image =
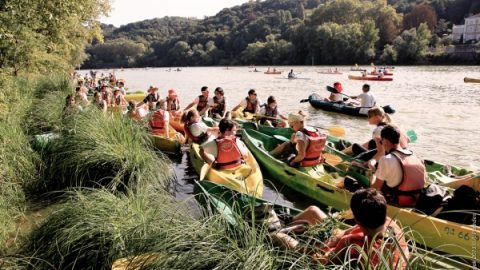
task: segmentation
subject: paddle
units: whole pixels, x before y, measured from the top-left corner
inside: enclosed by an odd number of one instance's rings
[[[338,92],[338,90],[333,87],[329,86],[326,86],[327,91],[338,94],[341,94],[345,96],[346,97],[351,99],[351,97],[343,93]]]
[[[204,180],[210,170],[212,166],[211,164],[206,163],[201,167],[199,180],[201,181]]]
[[[417,135],[414,130],[408,130],[406,133],[406,134],[408,138],[410,143],[412,143],[416,142],[417,138]]]

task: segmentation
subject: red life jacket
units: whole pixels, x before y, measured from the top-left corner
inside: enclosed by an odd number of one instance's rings
[[[401,260],[402,256],[402,251],[408,261],[409,257],[408,245],[402,235],[404,234],[396,224],[390,224],[392,225],[387,227],[387,230],[397,238],[399,247],[392,241],[390,244],[391,239],[386,238],[390,241],[385,244],[382,236],[375,239],[370,238],[365,236],[361,228],[357,225],[353,227],[351,231],[342,236],[336,247],[330,248],[330,251],[333,251],[337,253],[349,252],[349,258],[356,259],[361,259],[359,248],[358,247],[362,248],[367,255],[371,269],[377,269],[377,268],[381,262],[381,256],[389,260],[389,265],[395,269],[405,269],[406,265],[405,261]],[[339,253],[339,258],[343,259],[344,255]],[[348,248],[353,245],[359,246],[357,247]]]
[[[198,95],[199,101],[197,105],[197,111],[201,111],[207,106],[208,102],[208,98],[202,95]]]
[[[166,98],[167,106],[167,110],[170,111],[176,111],[180,109],[180,103],[178,98],[177,98],[174,100],[168,97]]]
[[[149,122],[150,126],[152,130],[152,134],[157,135],[165,135],[165,124],[164,117],[165,111],[163,110],[158,110],[153,113],[151,118]]]
[[[243,161],[243,157],[237,145],[236,138],[234,137],[226,137],[224,138],[216,139],[217,149],[216,168],[221,169],[230,169],[235,168],[241,165]]]
[[[301,163],[302,167],[314,166],[322,161],[322,153],[326,144],[327,136],[316,131],[309,131],[305,129],[300,130],[306,135],[309,142],[306,150],[305,151],[305,156]]]
[[[208,135],[207,133],[203,133],[198,136],[198,137],[193,135],[190,130],[190,126],[198,122],[192,122],[190,123],[188,122],[184,124],[184,130],[185,134],[192,142],[200,144],[204,142],[208,139]]]
[[[257,106],[258,102],[258,99],[257,99],[253,102],[250,101],[248,97],[247,96],[246,101],[247,105],[243,112],[255,113],[256,111]]]
[[[425,164],[411,152],[403,150],[394,150],[391,154],[399,160],[403,174],[401,183],[394,188],[388,187],[385,183],[382,189],[388,202],[403,207],[407,207],[414,206],[418,200],[420,193],[424,187],[426,176],[427,178]]]

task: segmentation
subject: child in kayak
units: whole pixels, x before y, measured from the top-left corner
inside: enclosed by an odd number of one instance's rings
[[[334,93],[332,92],[329,97],[324,99],[326,101],[336,103],[343,103],[343,96],[341,93],[343,90],[343,88],[340,82],[335,82],[333,85],[333,86],[337,91],[339,93]]]

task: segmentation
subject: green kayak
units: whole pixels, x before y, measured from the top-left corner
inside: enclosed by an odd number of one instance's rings
[[[305,167],[297,169],[289,166],[282,161],[272,156],[269,152],[282,142],[274,137],[255,130],[243,129],[242,139],[253,154],[262,168],[269,174],[271,179],[300,193],[322,204],[330,206],[338,210],[345,210],[349,208],[351,193],[337,184],[344,178],[336,171],[332,171],[329,166],[324,167],[320,164],[313,167]],[[431,248],[454,255],[472,257],[472,243],[476,250],[480,250],[480,241],[472,241],[473,236],[479,240],[480,230],[476,227],[447,221],[421,214],[410,208],[400,208],[388,205],[388,215],[398,220],[403,227],[411,229],[416,232],[413,235],[414,240]]]
[[[256,206],[264,204],[271,205],[276,214],[283,215],[297,215],[301,210],[261,199],[242,193],[234,191],[226,187],[210,181],[197,181],[194,187],[194,191],[195,197],[199,203],[207,209],[212,209],[223,216],[230,225],[235,226],[244,225],[243,220],[250,216],[249,214]],[[414,247],[410,246],[409,250],[413,250],[414,258],[409,261],[408,269],[470,269],[469,265],[452,259],[447,256],[442,256],[420,248],[417,246]],[[350,226],[337,220],[333,225],[341,229],[345,229]],[[326,239],[329,233],[327,228],[325,233],[321,235]],[[260,230],[265,232],[267,230]]]

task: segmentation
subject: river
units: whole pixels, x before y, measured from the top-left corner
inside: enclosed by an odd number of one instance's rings
[[[414,129],[419,139],[409,147],[420,157],[477,170],[480,166],[480,141],[477,143],[480,133],[480,84],[467,84],[462,81],[464,77],[480,78],[480,68],[476,66],[404,66],[394,68],[393,82],[368,82],[379,105],[391,105],[396,111],[392,118],[403,130]],[[266,75],[261,72],[254,72],[248,67],[198,67],[181,68],[181,72],[160,68],[147,68],[116,70],[117,78],[126,79],[126,86],[131,91],[146,90],[149,85],[156,85],[165,96],[168,89],[172,88],[177,90],[183,108],[200,94],[201,86],[209,86],[211,95],[217,86],[223,87],[231,109],[245,98],[249,89],[256,89],[259,97],[264,103],[271,94],[276,97],[281,113],[286,114],[303,109],[309,113],[308,124],[323,126],[340,126],[346,129],[345,139],[357,142],[364,142],[370,138],[373,127],[368,125],[367,119],[313,109],[308,103],[298,103],[303,99],[313,92],[323,96],[329,96],[324,87],[338,81],[342,83],[345,95],[357,95],[361,93],[361,87],[366,82],[349,80],[348,75],[359,75],[359,72],[352,72],[349,67],[338,67],[342,75],[321,74],[317,73],[332,68],[323,66],[284,67],[276,67],[284,72],[280,75]],[[175,170],[178,178],[177,197],[182,198],[191,193],[193,182],[196,176],[188,162],[188,158],[185,153],[183,158],[175,161]],[[279,194],[267,188],[266,197],[271,199],[279,196],[279,200],[291,205],[290,201],[298,202],[294,206],[302,207],[309,203],[292,192],[283,191]],[[294,80],[285,79],[289,69],[293,69],[300,79]],[[265,71],[267,67],[256,67],[261,71]],[[108,70],[99,70],[99,73],[108,73]]]

